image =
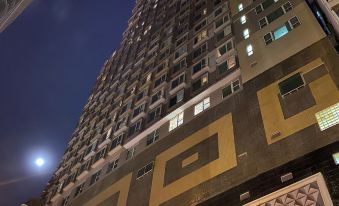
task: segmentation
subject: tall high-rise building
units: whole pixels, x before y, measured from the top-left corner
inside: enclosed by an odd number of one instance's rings
[[[14,21],[17,16],[21,14],[26,7],[33,1],[31,0],[0,0],[0,33],[10,24]]]
[[[105,63],[57,170],[45,190],[43,195],[46,205],[61,206],[69,205],[76,206],[108,205],[131,206],[188,206],[192,205],[217,206],[271,206],[290,205],[339,206],[339,57],[336,49],[338,37],[336,32],[338,17],[333,6],[324,1],[282,0],[137,0],[119,49]]]

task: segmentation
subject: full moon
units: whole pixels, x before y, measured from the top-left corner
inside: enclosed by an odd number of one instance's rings
[[[37,158],[35,162],[35,164],[39,167],[43,166],[45,162],[43,158]]]

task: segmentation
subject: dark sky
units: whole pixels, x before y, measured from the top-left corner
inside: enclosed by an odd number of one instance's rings
[[[126,26],[135,0],[35,0],[32,5],[9,26],[0,36],[0,141],[0,206],[16,206],[32,197],[39,196],[62,156],[69,138],[73,131],[103,63],[119,45],[122,33]],[[34,160],[39,156],[45,157],[47,162],[44,167],[39,169],[34,165]]]

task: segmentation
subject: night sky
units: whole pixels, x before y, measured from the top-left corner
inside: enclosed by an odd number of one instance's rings
[[[35,0],[0,36],[0,98],[1,102],[0,115],[0,206],[16,206],[33,197],[39,196],[52,174],[61,158],[71,134],[73,131],[99,72],[104,62],[120,44],[122,33],[125,29],[134,4],[134,0]],[[34,165],[34,161],[39,156],[45,158],[47,162],[41,169]]]

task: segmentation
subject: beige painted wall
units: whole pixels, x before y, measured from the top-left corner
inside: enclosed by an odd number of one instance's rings
[[[305,48],[325,37],[325,34],[318,23],[306,4],[307,3],[300,3],[290,11],[264,28],[253,34],[251,34],[249,38],[237,44],[237,49],[239,57],[243,83],[246,82],[255,77]],[[291,31],[286,35],[268,45],[265,45],[263,38],[265,34],[278,28],[294,16],[298,16],[301,25]],[[248,56],[246,52],[246,46],[252,44],[254,52],[253,56]],[[256,63],[252,68],[252,63]],[[290,45],[287,48],[286,45]]]

